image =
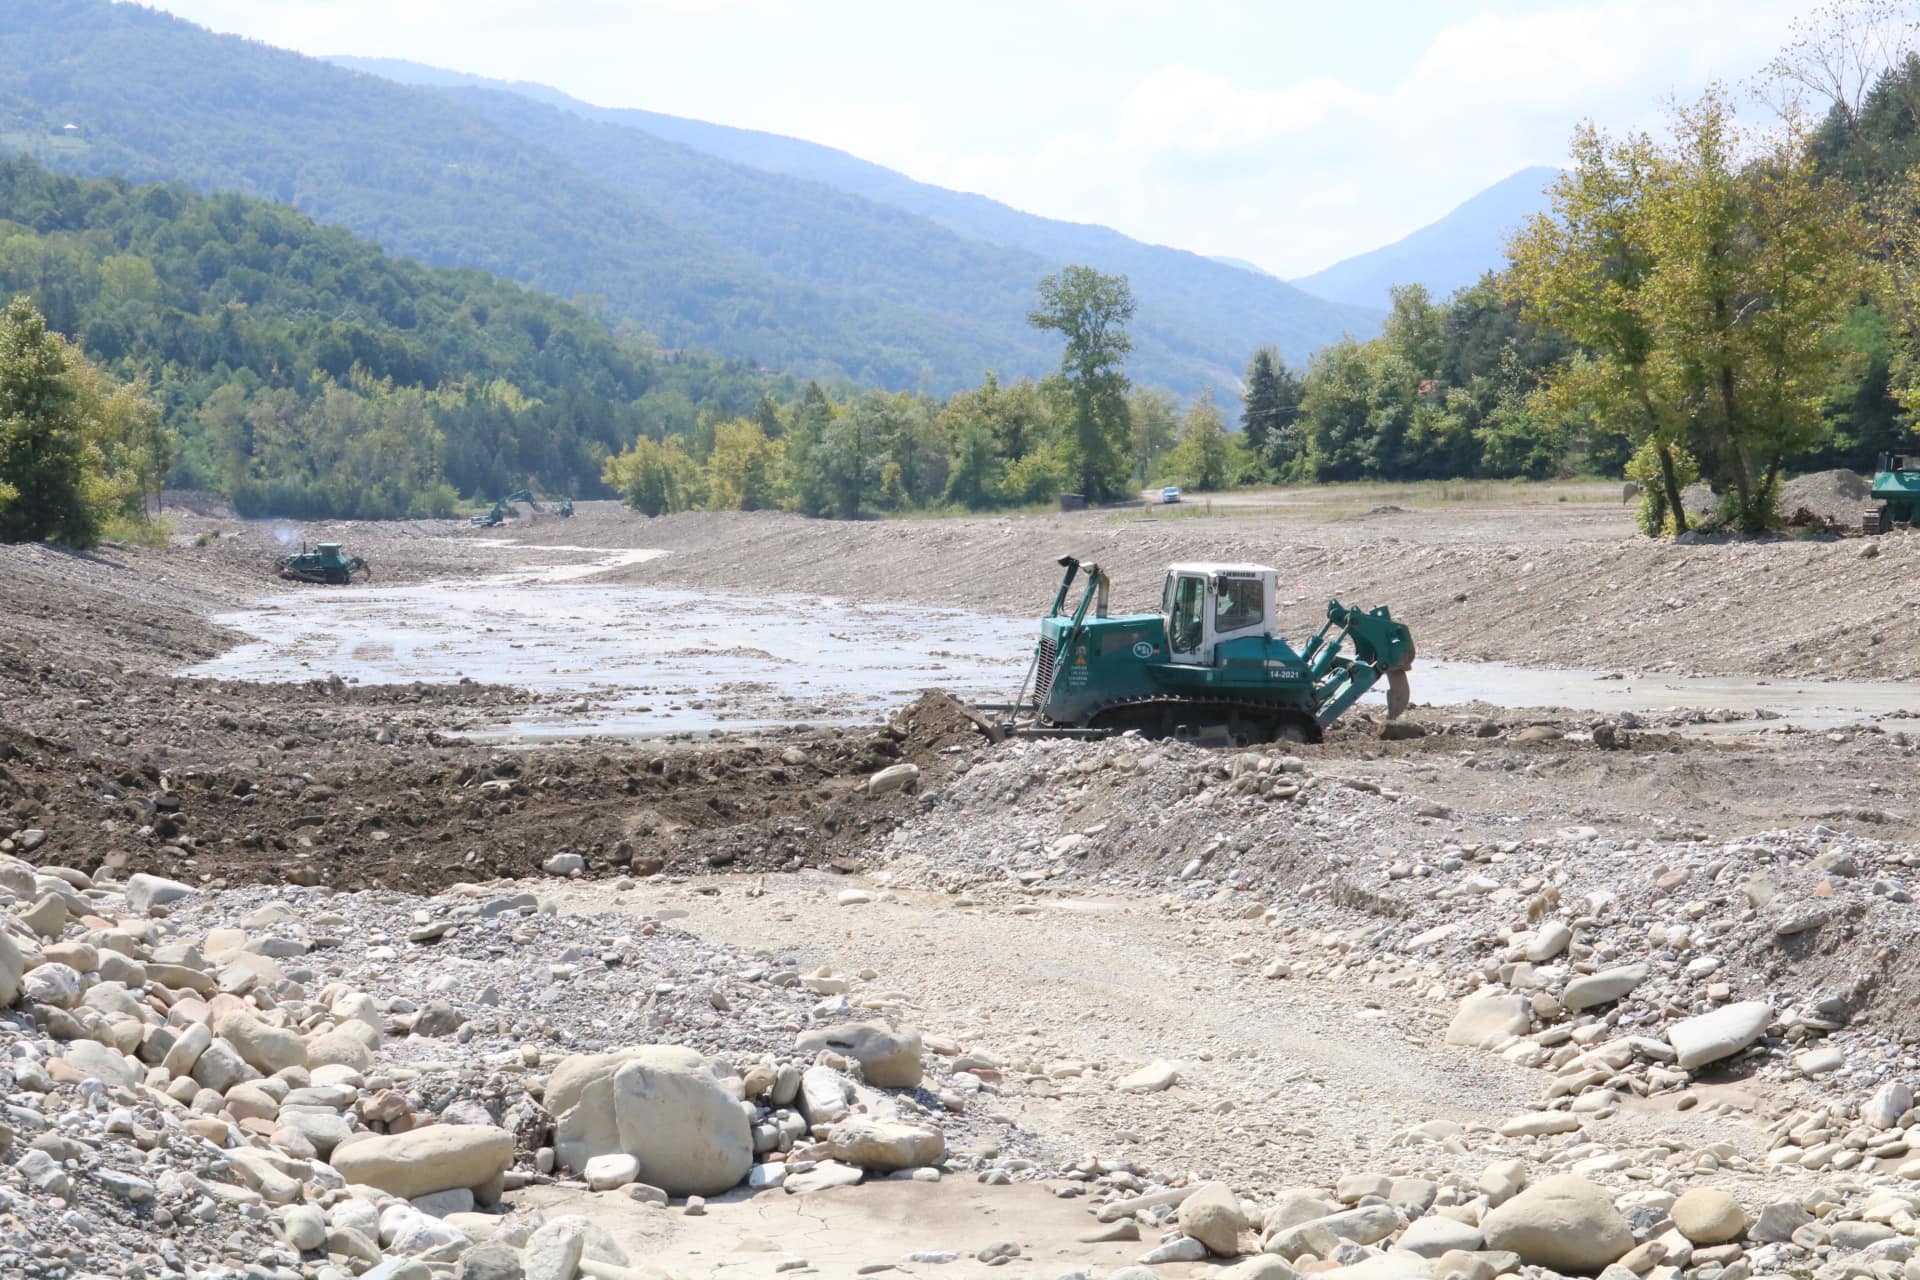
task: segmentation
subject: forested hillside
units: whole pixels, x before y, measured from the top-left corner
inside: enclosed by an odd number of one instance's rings
[[[73,173],[185,182],[278,200],[429,264],[478,267],[566,298],[590,294],[670,347],[701,346],[802,374],[937,391],[973,384],[985,369],[1038,375],[1051,361],[1024,322],[1033,281],[1065,260],[960,234],[934,220],[808,181],[728,162],[652,135],[506,96],[413,88],[202,29],[138,7],[99,0],[44,0],[0,9],[0,143]],[[1231,379],[1249,345],[1274,340],[1296,358],[1349,330],[1366,332],[1372,317],[1189,255],[1173,255],[1193,265],[1193,275],[1135,273],[1141,304],[1133,369],[1142,380],[1183,389]]]
[[[793,390],[744,366],[693,353],[657,362],[648,342],[620,338],[576,307],[480,272],[420,266],[282,206],[232,195],[201,196],[183,184],[144,186],[52,174],[30,160],[0,158],[0,299],[24,292],[56,329],[117,375],[145,380],[180,439],[176,481],[230,493],[243,510],[287,514],[395,515],[450,512],[455,494],[497,495],[529,481],[556,494],[596,491],[604,458],[642,434],[690,434],[701,410],[719,416],[748,412],[767,390]]]

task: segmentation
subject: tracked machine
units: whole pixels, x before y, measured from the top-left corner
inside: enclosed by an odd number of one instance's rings
[[[1398,716],[1409,703],[1408,670],[1416,654],[1410,632],[1383,607],[1366,610],[1329,601],[1326,624],[1298,651],[1276,633],[1276,570],[1253,564],[1179,563],[1168,568],[1158,613],[1108,616],[1109,580],[1103,569],[1068,556],[1059,561],[1065,574],[1041,629],[1029,673],[1014,703],[1001,708],[1007,730],[1016,735],[1101,737],[1133,730],[1147,737],[1175,737],[1235,744],[1275,741],[1318,742],[1327,727],[1381,681],[1386,681],[1389,718]],[[1085,576],[1082,594],[1070,608],[1076,579]]]
[[[294,581],[335,585],[347,585],[356,573],[370,580],[371,574],[370,566],[362,557],[346,555],[339,543],[322,543],[310,551],[303,545],[301,553],[281,558],[275,565],[280,578]]]
[[[1920,455],[1881,453],[1871,487],[1871,505],[1863,512],[1862,529],[1868,535],[1884,534],[1896,527],[1910,527],[1920,512]]]

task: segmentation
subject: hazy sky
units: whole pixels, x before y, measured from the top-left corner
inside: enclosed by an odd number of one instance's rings
[[[1693,98],[1709,80],[1746,81],[1781,47],[1799,5],[1782,0],[1591,0],[1586,4],[1435,0],[988,0],[942,5],[900,0],[148,0],[156,6],[211,27],[301,51],[405,58],[482,75],[543,82],[600,105],[637,107],[821,141],[940,185],[976,191],[1037,214],[1110,225],[1142,239],[1249,260],[1292,277],[1401,236],[1521,166],[1560,163],[1571,127],[1584,117],[1612,126],[1651,126],[1670,97]]]

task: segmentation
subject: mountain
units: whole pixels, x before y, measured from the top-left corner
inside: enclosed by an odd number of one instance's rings
[[[185,181],[201,191],[231,190],[287,204],[426,264],[482,268],[639,325],[669,348],[700,346],[799,373],[938,392],[976,383],[987,368],[1008,375],[1043,373],[1057,363],[1057,341],[1025,324],[1039,277],[1071,260],[1129,273],[1140,301],[1132,372],[1139,381],[1185,391],[1231,379],[1256,343],[1274,341],[1295,358],[1348,330],[1370,331],[1375,317],[1193,256],[1145,246],[1095,227],[1065,237],[1073,251],[1049,253],[958,231],[949,223],[812,179],[732,161],[645,130],[493,89],[406,86],[106,0],[38,0],[0,7],[0,145],[80,176]],[[1106,242],[1106,257],[1079,250]]]
[[[1263,276],[1271,276],[1271,274],[1257,264],[1245,259],[1226,255],[1213,255],[1212,261]]]
[[[1055,265],[1076,261],[1128,277],[1141,304],[1141,329],[1152,334],[1166,325],[1165,340],[1173,351],[1209,363],[1216,380],[1237,378],[1250,335],[1258,342],[1273,342],[1296,364],[1320,345],[1342,335],[1372,336],[1382,317],[1382,308],[1328,304],[1246,262],[1208,258],[1179,249],[1143,243],[1104,227],[1033,216],[983,196],[940,188],[828,146],[787,137],[636,109],[599,107],[538,83],[490,79],[402,60],[341,57],[329,59],[338,65],[420,88],[503,92],[587,119],[648,134],[739,165],[818,183],[871,202],[916,214],[971,240],[1024,251]]]
[[[1390,286],[1423,283],[1438,300],[1505,264],[1504,241],[1526,218],[1549,207],[1545,189],[1562,171],[1549,167],[1532,167],[1520,170],[1474,196],[1438,220],[1389,245],[1342,260],[1318,272],[1291,281],[1304,290],[1330,300],[1366,307],[1388,307]]]

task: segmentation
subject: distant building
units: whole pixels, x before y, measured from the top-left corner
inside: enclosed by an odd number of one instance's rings
[[[1443,389],[1443,385],[1438,378],[1427,378],[1421,380],[1418,386],[1418,396],[1427,397],[1440,393]]]
[[[56,131],[60,136],[78,138],[82,132],[80,127],[75,123],[67,123]]]

